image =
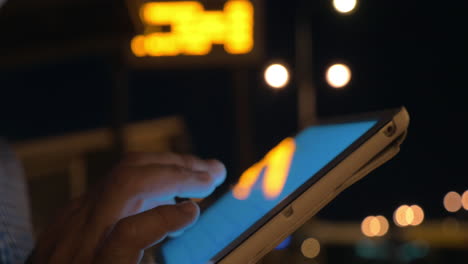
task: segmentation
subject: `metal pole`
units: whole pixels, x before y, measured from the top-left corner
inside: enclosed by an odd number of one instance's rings
[[[244,69],[233,70],[233,85],[235,101],[235,112],[236,134],[236,140],[233,141],[235,145],[234,148],[237,159],[237,168],[239,169],[238,174],[252,164],[254,156],[254,149],[252,141],[251,105],[250,98],[248,76],[248,71]]]
[[[312,28],[308,15],[307,0],[299,0],[296,16],[295,41],[296,45],[295,64],[297,80],[298,98],[298,126],[300,130],[317,122],[316,105],[316,93],[313,81],[312,48]]]

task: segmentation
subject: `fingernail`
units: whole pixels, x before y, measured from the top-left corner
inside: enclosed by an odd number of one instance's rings
[[[179,209],[185,213],[189,214],[193,214],[196,210],[196,208],[194,204],[190,201],[188,201],[180,203],[177,205]]]
[[[204,172],[199,172],[197,176],[199,180],[204,181],[211,181],[211,177],[208,173]]]

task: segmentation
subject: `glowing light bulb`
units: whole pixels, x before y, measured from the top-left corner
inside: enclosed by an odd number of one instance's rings
[[[328,68],[326,75],[326,79],[329,85],[335,88],[341,88],[347,85],[351,79],[351,71],[348,66],[347,66],[343,64],[335,64]]]
[[[336,10],[341,13],[348,13],[355,9],[355,8],[357,4],[357,0],[333,0],[333,5]]]
[[[282,88],[287,85],[287,84],[289,80],[289,72],[287,68],[283,65],[279,64],[272,64],[265,69],[264,76],[265,80],[268,85],[274,88]]]

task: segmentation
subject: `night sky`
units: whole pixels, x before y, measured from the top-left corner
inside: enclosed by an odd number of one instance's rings
[[[358,10],[353,14],[343,17],[334,11],[329,1],[311,1],[309,15],[312,26],[313,79],[317,90],[318,116],[322,118],[332,116],[406,106],[411,116],[409,134],[398,156],[346,191],[320,213],[320,217],[339,220],[358,220],[370,214],[382,214],[389,217],[397,206],[405,203],[422,205],[429,217],[438,219],[449,214],[443,210],[442,197],[450,190],[462,192],[468,189],[468,176],[466,168],[466,151],[468,144],[467,80],[468,76],[468,25],[461,2],[426,1],[361,1]],[[78,56],[45,59],[39,63],[9,66],[2,63],[0,70],[0,134],[13,142],[106,126],[110,125],[111,109],[112,69],[108,55],[86,54]],[[235,133],[233,75],[231,69],[207,67],[195,69],[129,69],[129,121],[147,120],[174,114],[181,114],[186,120],[193,143],[194,153],[203,157],[216,157],[224,161],[229,169],[233,169]],[[258,158],[283,138],[297,132],[296,90],[294,75],[291,84],[281,91],[272,91],[262,81],[262,70],[269,60],[280,59],[293,66],[294,60],[294,31],[295,1],[267,0],[265,4],[265,58],[260,64],[245,66],[248,73],[255,146],[254,156]],[[346,62],[353,72],[352,82],[343,90],[332,89],[325,83],[324,74],[327,66],[335,62]],[[7,37],[12,28],[21,30],[16,24],[6,24],[8,13],[16,7],[11,4],[0,11],[0,34],[3,48],[27,45],[27,40]],[[40,37],[42,28],[31,27],[25,30]],[[54,41],[44,36],[43,41]]]

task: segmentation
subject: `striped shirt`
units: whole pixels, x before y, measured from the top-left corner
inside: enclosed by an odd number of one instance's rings
[[[33,246],[32,229],[29,208],[29,204],[26,186],[23,176],[23,172],[18,161],[5,142],[0,139],[0,264],[12,264],[23,263],[30,252]]]

